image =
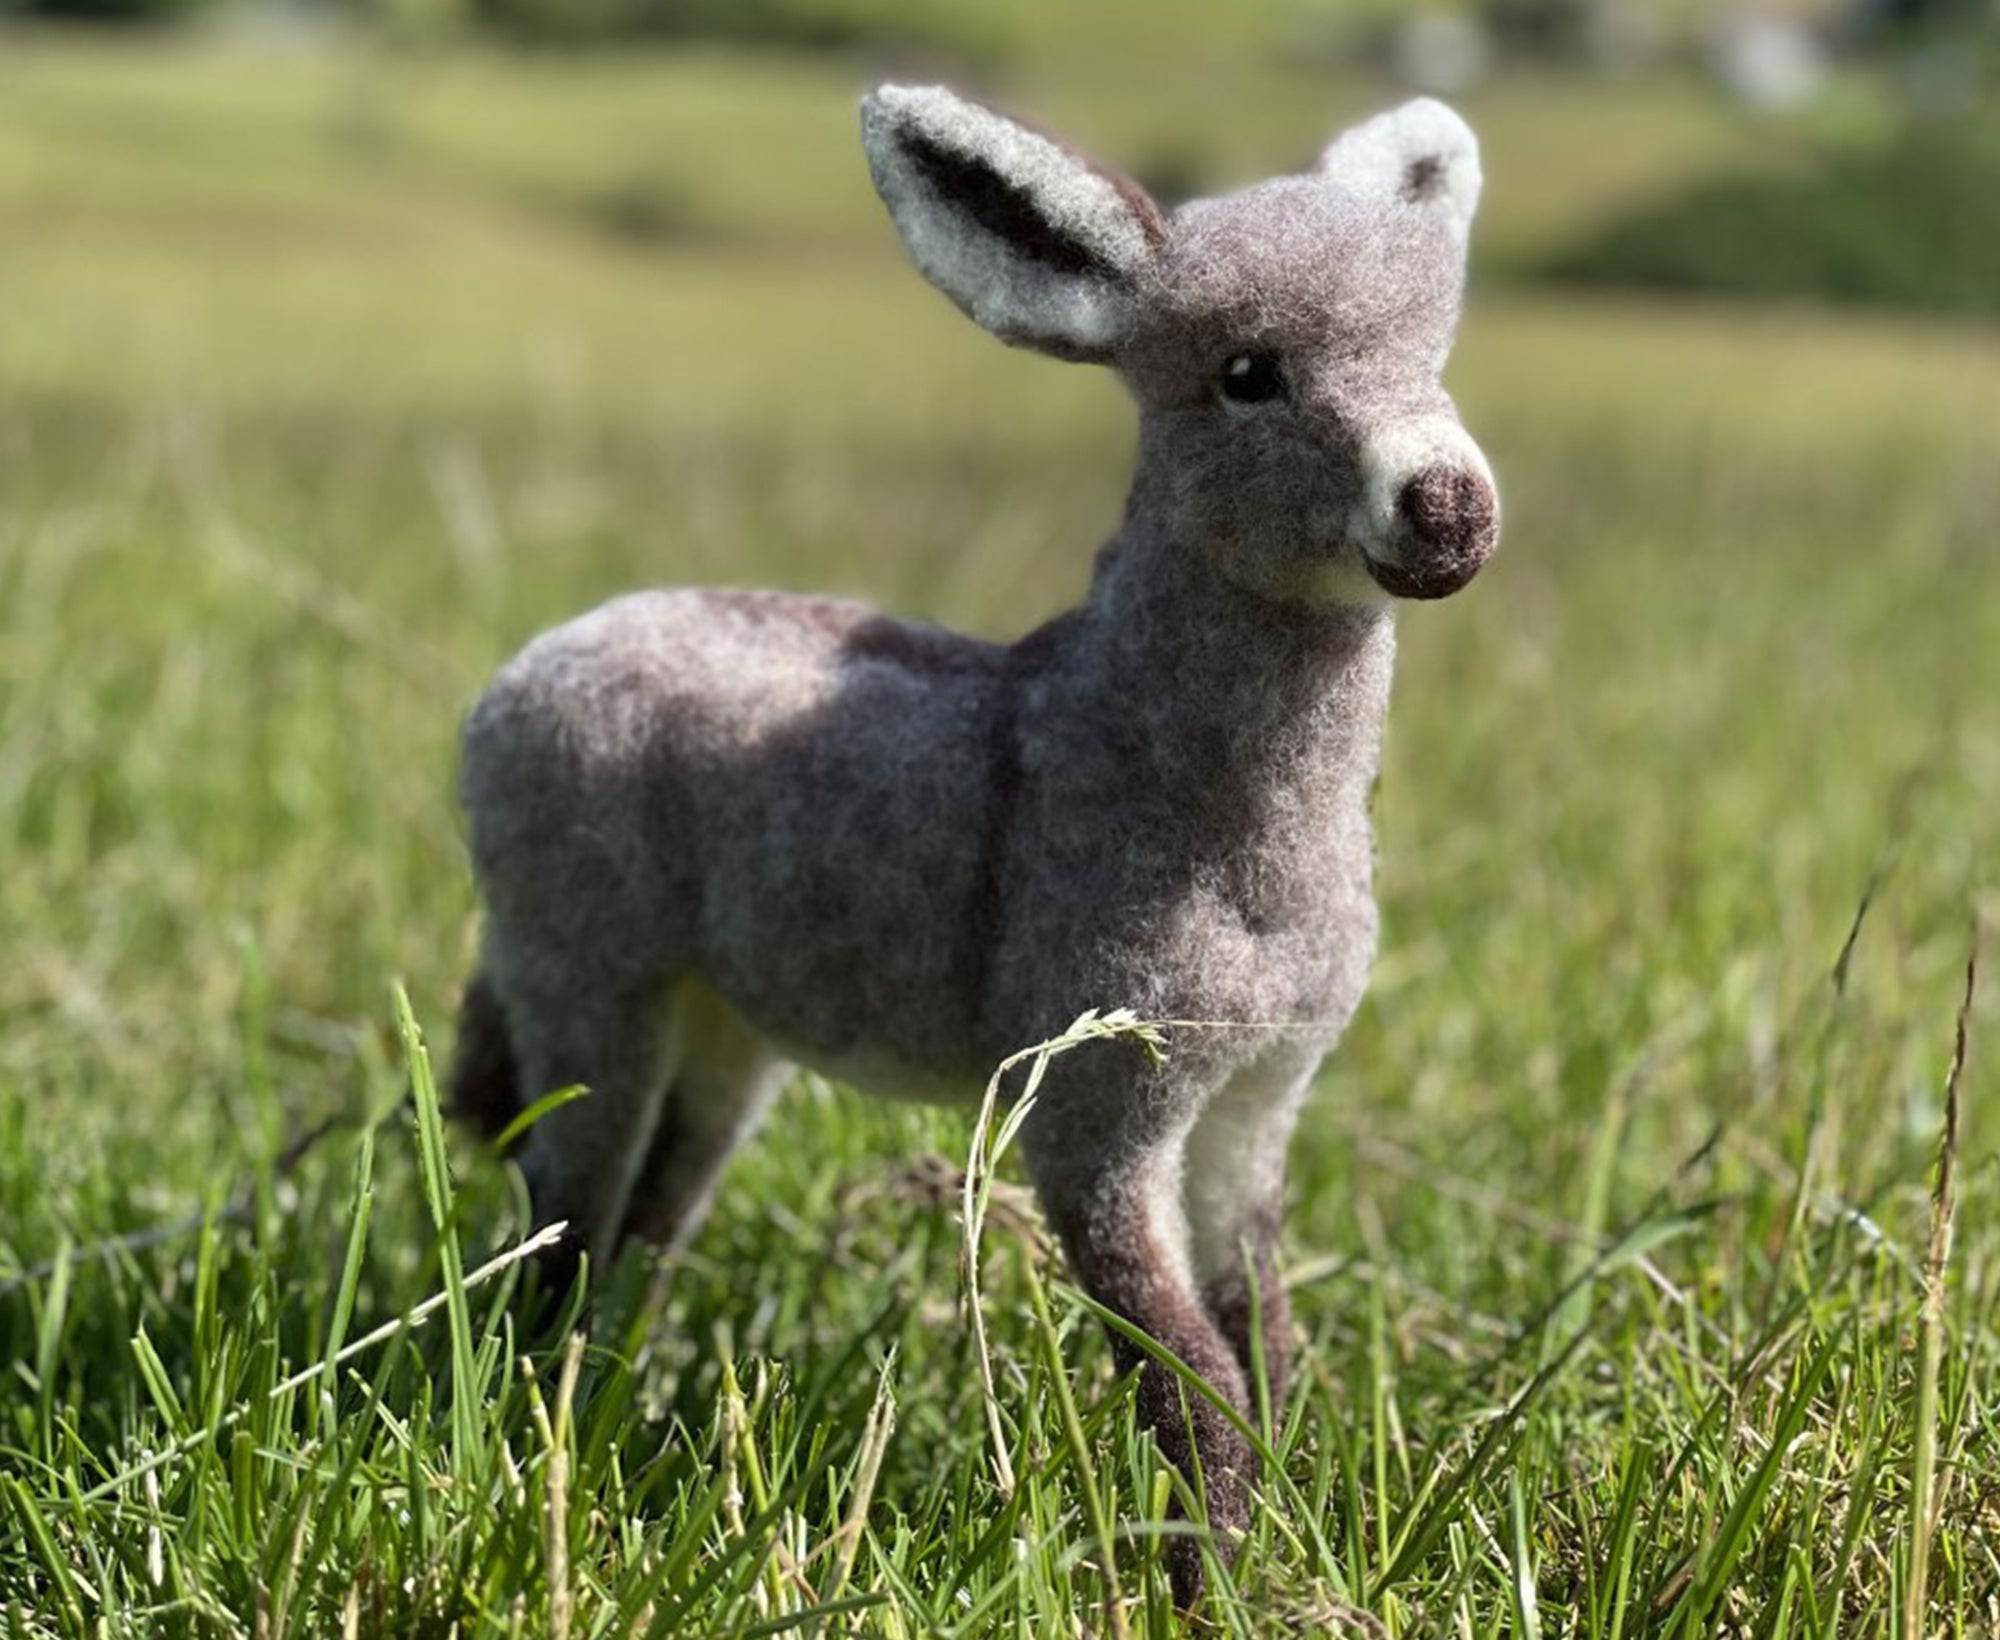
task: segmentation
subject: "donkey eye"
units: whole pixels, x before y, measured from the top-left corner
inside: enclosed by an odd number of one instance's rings
[[[1224,398],[1233,402],[1247,404],[1267,402],[1282,396],[1285,390],[1285,377],[1277,354],[1269,352],[1243,352],[1230,357],[1223,366],[1219,386]]]

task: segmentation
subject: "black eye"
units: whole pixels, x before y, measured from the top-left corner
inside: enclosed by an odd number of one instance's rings
[[[1244,352],[1227,359],[1221,374],[1220,389],[1226,400],[1245,404],[1266,402],[1281,396],[1285,390],[1284,375],[1277,355],[1269,352]]]

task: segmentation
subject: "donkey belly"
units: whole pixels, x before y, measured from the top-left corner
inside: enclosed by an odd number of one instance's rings
[[[975,1067],[970,1028],[982,978],[980,815],[964,794],[893,763],[838,771],[860,778],[762,782],[705,816],[703,895],[698,962],[718,989],[789,1057],[874,1093],[946,1098]],[[978,770],[959,769],[976,793]]]
[[[928,676],[897,665],[847,663],[808,709],[763,727],[738,758],[691,774],[711,776],[690,798],[702,888],[696,962],[724,995],[789,1057],[873,1092],[949,1099],[979,1068],[971,1037],[991,937],[988,695],[982,674]]]

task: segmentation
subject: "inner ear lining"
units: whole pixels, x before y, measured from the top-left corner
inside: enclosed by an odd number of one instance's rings
[[[941,197],[965,211],[982,228],[1000,238],[1021,255],[1061,273],[1117,280],[1119,270],[1085,244],[1053,226],[1038,206],[1031,191],[1005,178],[986,160],[948,148],[910,130],[901,137],[901,147],[921,176]]]
[[[1435,196],[1443,184],[1446,166],[1443,156],[1434,153],[1419,156],[1407,164],[1402,198],[1411,203],[1421,203]]]

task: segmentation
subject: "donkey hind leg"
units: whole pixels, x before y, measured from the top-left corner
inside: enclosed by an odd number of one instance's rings
[[[1288,1298],[1277,1263],[1287,1148],[1319,1056],[1275,1049],[1238,1072],[1205,1106],[1188,1135],[1184,1151],[1182,1197],[1189,1225],[1192,1267],[1206,1310],[1227,1341],[1255,1394],[1256,1349],[1261,1349],[1266,1394],[1275,1419],[1282,1414],[1294,1349]]]
[[[484,969],[474,972],[463,993],[448,1083],[448,1115],[471,1125],[484,1138],[496,1140],[520,1109],[519,1070],[503,1005]]]
[[[1179,1181],[1185,1127],[1124,1141],[1095,1130],[1094,1116],[1130,1098],[1133,1089],[1077,1086],[1065,1075],[1060,1087],[1045,1086],[1041,1105],[1022,1130],[1024,1153],[1044,1208],[1080,1283],[1098,1301],[1135,1325],[1201,1375],[1241,1416],[1251,1411],[1238,1358],[1206,1310],[1195,1281]],[[1121,1374],[1139,1365],[1138,1410],[1164,1457],[1193,1485],[1197,1459],[1216,1551],[1226,1560],[1234,1554],[1235,1534],[1248,1524],[1248,1487],[1255,1456],[1236,1429],[1206,1398],[1184,1389],[1177,1376],[1114,1332],[1111,1345]],[[1183,1534],[1167,1541],[1166,1559],[1176,1601],[1185,1608],[1199,1599],[1204,1578],[1199,1541]]]
[[[572,1284],[580,1256],[587,1251],[597,1269],[610,1257],[636,1173],[657,1124],[664,1093],[681,1057],[681,1032],[669,1001],[655,985],[620,992],[609,990],[542,996],[510,995],[508,1014],[519,1070],[523,1106],[555,1090],[581,1084],[588,1093],[537,1120],[523,1144],[520,1163],[528,1184],[536,1224],[567,1223],[561,1252],[543,1261],[544,1296],[560,1298]]]
[[[634,1237],[673,1252],[685,1247],[702,1225],[727,1158],[754,1131],[793,1069],[703,983],[685,980],[674,1003],[682,1050],[650,1143],[635,1177],[620,1230],[620,1241]]]

